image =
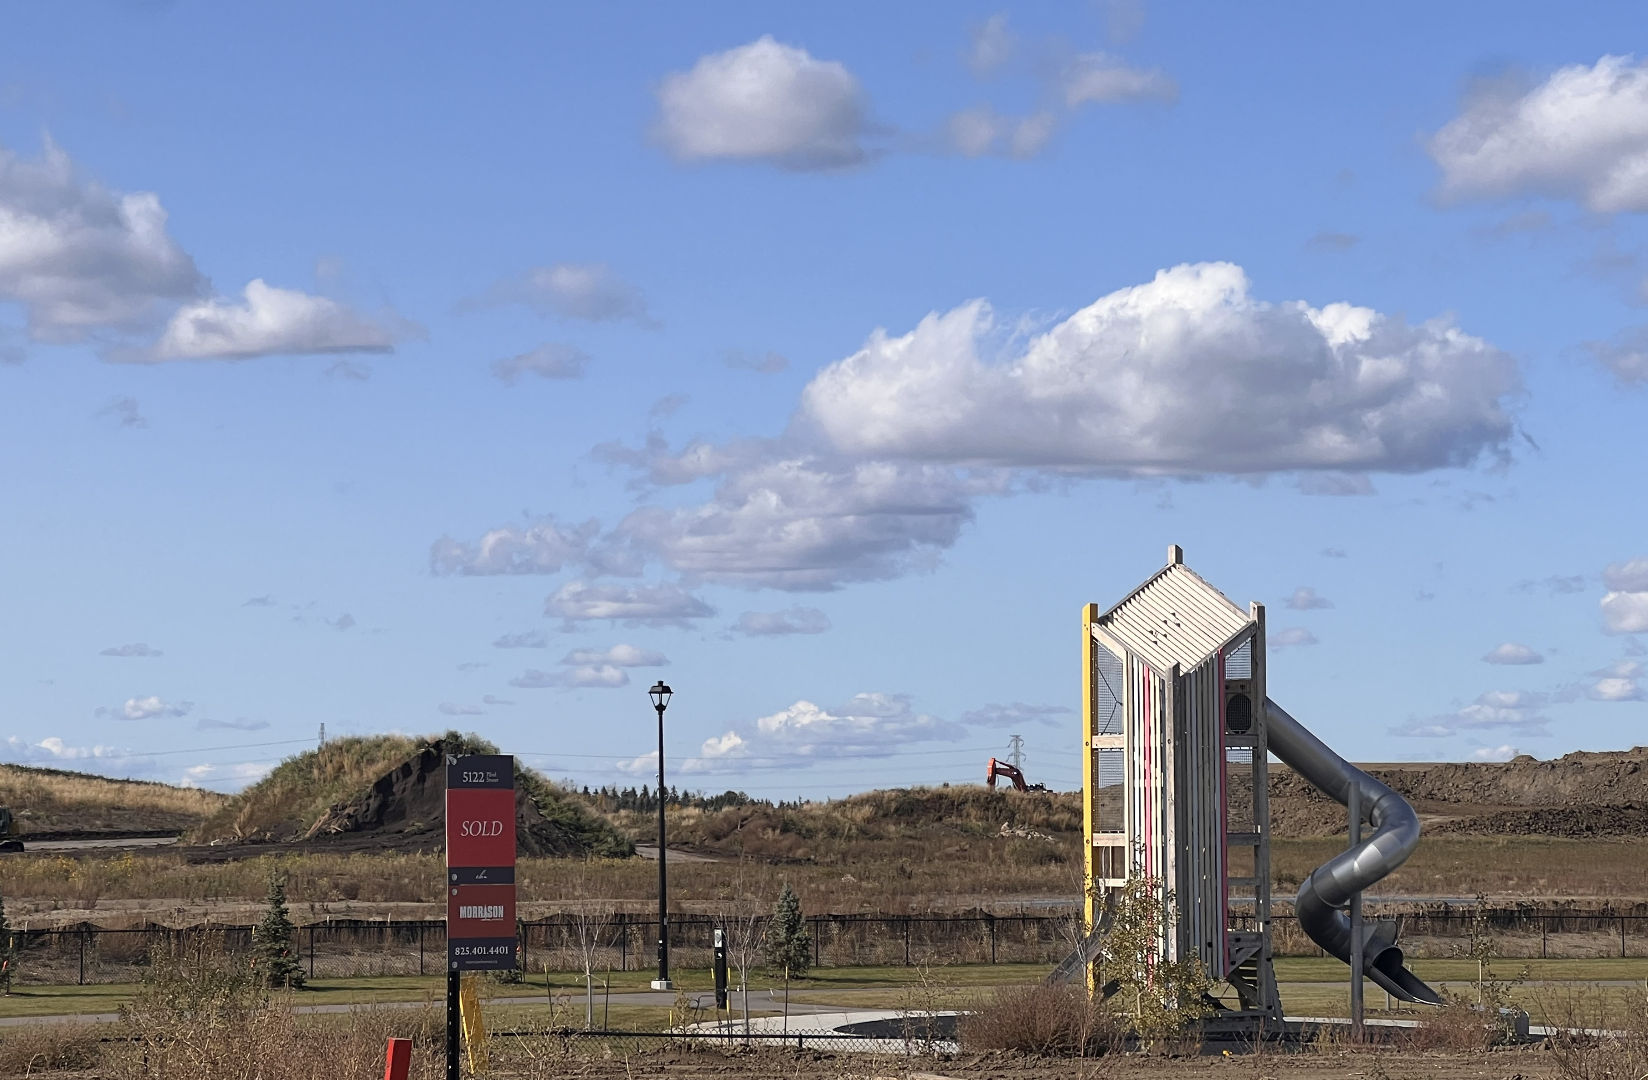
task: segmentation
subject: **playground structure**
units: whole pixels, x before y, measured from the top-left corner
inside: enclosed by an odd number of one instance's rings
[[[1320,946],[1404,1002],[1440,1003],[1438,995],[1405,968],[1391,920],[1360,928],[1360,893],[1401,865],[1418,844],[1419,820],[1402,796],[1339,757],[1267,697],[1264,605],[1253,603],[1244,611],[1184,564],[1182,548],[1172,546],[1168,564],[1102,615],[1094,603],[1084,607],[1084,800],[1088,943],[1073,959],[1094,986],[1092,967],[1112,896],[1136,877],[1154,882],[1166,915],[1160,947],[1164,960],[1197,959],[1208,976],[1235,989],[1239,1005],[1222,1007],[1207,1025],[1237,1032],[1279,1025],[1282,1017],[1272,965],[1268,759],[1273,754],[1354,814],[1350,847],[1309,875],[1294,901],[1300,927]],[[1360,838],[1359,822],[1371,823],[1372,835]]]

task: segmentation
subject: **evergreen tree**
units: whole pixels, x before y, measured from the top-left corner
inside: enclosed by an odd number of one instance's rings
[[[0,898],[0,990],[5,996],[9,996],[12,983],[16,973],[17,950],[15,936],[9,925],[4,909],[3,898]]]
[[[783,972],[786,979],[804,977],[811,966],[812,942],[806,927],[799,899],[791,887],[786,882],[768,926],[763,944],[763,954],[770,969]]]
[[[284,879],[278,873],[271,873],[265,915],[252,934],[254,967],[262,972],[264,980],[269,987],[289,986],[295,990],[304,985],[304,975],[295,944],[296,934],[287,909]]]

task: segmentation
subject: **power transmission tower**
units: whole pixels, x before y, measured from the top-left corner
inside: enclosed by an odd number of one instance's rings
[[[1007,758],[1013,766],[1022,772],[1024,756],[1022,746],[1023,739],[1016,734],[1010,737],[1010,752]]]
[[[319,728],[319,745],[324,747],[326,740],[325,724],[322,722]]]

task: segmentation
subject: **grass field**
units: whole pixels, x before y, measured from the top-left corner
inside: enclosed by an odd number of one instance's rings
[[[904,966],[824,969],[790,984],[792,1002],[848,1008],[970,1007],[986,1000],[992,987],[1034,984],[1046,975],[1045,966],[1004,964],[909,968]],[[1609,1015],[1622,1013],[1631,994],[1640,1008],[1648,959],[1535,961],[1497,964],[1500,977],[1527,974],[1527,980],[1513,992],[1517,1000],[1538,1020],[1552,994],[1583,990],[1610,999]],[[439,1002],[445,997],[443,975],[314,980],[285,999],[298,1007]],[[1348,970],[1335,959],[1281,958],[1275,964],[1284,1009],[1292,1015],[1346,1015],[1349,1001]],[[114,1013],[139,990],[133,983],[90,986],[27,986],[0,998],[0,1018]],[[576,1028],[584,1023],[583,995],[584,981],[559,972],[546,981],[541,975],[518,984],[482,983],[487,999],[539,998],[543,1005],[497,1004],[510,1023],[546,1025],[551,1018]],[[667,1021],[671,1008],[627,1004],[626,996],[646,991],[651,971],[611,973],[611,1016],[624,1019],[624,1030],[647,1030],[637,1019]],[[1421,979],[1468,997],[1473,993],[1476,965],[1466,960],[1419,960],[1412,965]],[[763,972],[752,975],[750,990],[752,1015],[779,1011],[784,984]],[[673,970],[678,989],[692,995],[713,990],[713,976],[707,969]],[[1383,1013],[1384,993],[1370,982],[1365,993],[1369,1008]],[[597,1011],[601,1006],[603,973],[596,978]],[[1412,1017],[1424,1013],[1411,1007],[1391,1014]]]

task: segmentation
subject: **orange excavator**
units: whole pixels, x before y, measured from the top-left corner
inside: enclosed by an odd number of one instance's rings
[[[1021,770],[1012,764],[999,761],[993,757],[989,761],[986,783],[993,790],[996,786],[998,776],[1009,779],[1016,790],[1023,792],[1034,791],[1048,791],[1045,784],[1028,784]]]

